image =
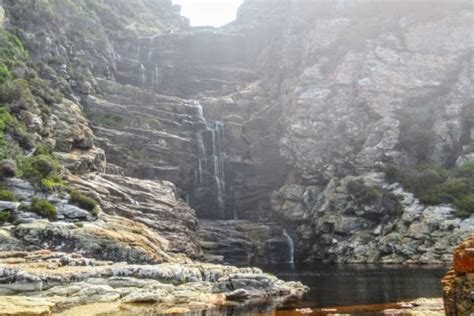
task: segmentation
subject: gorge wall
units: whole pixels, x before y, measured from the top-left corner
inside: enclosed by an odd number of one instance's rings
[[[409,2],[357,1],[278,1],[246,0],[239,10],[237,21],[221,28],[192,28],[169,0],[103,1],[49,1],[3,0],[5,29],[19,37],[29,54],[28,59],[9,66],[15,80],[28,80],[37,74],[48,88],[64,96],[64,102],[51,101],[49,113],[39,102],[3,100],[9,111],[25,123],[36,138],[26,150],[34,148],[36,143],[47,143],[69,171],[70,182],[78,189],[94,196],[108,215],[129,218],[159,233],[170,252],[209,260],[258,262],[291,260],[289,236],[295,243],[295,261],[378,262],[393,263],[406,262],[429,263],[450,261],[454,246],[474,232],[474,165],[474,107],[472,37],[473,11],[470,1]]]

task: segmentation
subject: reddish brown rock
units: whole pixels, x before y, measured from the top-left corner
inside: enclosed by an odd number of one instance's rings
[[[443,280],[444,302],[446,315],[450,316],[461,315],[472,315],[474,311],[474,235],[460,244],[455,250],[453,262],[453,268],[445,276]]]
[[[474,272],[474,237],[472,237],[465,241],[458,246],[455,251],[453,261],[453,267],[456,273],[470,273]]]

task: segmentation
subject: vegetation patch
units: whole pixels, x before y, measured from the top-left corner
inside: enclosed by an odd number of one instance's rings
[[[0,84],[2,84],[6,82],[7,81],[12,80],[12,76],[7,66],[3,64],[0,64]]]
[[[144,234],[144,230],[141,228],[136,228],[132,229],[132,232],[139,235],[143,235]]]
[[[30,208],[28,210],[41,216],[49,218],[54,217],[57,213],[56,207],[53,204],[46,200],[34,197],[32,200]]]
[[[411,154],[416,158],[418,162],[426,161],[430,152],[434,140],[433,123],[431,120],[432,115],[420,110],[421,113],[402,113],[399,118],[400,124],[400,144],[405,151]]]
[[[470,161],[460,166],[450,170],[431,164],[421,164],[415,167],[404,167],[398,168],[394,166],[389,166],[386,170],[386,180],[392,183],[397,181],[407,190],[413,192],[416,197],[423,203],[429,205],[436,205],[446,203],[453,204],[457,210],[456,215],[460,217],[468,217],[474,213],[474,161]]]
[[[11,222],[12,220],[12,212],[9,210],[5,209],[1,211],[0,212],[0,224],[2,224],[6,222]]]
[[[94,124],[98,126],[112,127],[116,127],[119,125],[123,123],[123,118],[119,115],[112,113],[91,113],[88,115],[93,123]]]
[[[76,190],[72,190],[70,193],[70,198],[69,202],[72,204],[77,206],[88,211],[92,214],[96,216],[97,216],[99,212],[98,203],[93,199],[83,194]]]
[[[352,195],[357,202],[363,204],[369,204],[373,203],[379,199],[382,195],[381,189],[376,186],[367,186],[362,179],[352,180],[347,183],[347,188],[348,192]]]
[[[0,189],[0,200],[3,201],[9,201],[14,202],[18,201],[18,199],[16,195],[12,192],[8,190],[2,189]]]
[[[15,138],[21,143],[25,138],[28,138],[28,134],[26,128],[24,124],[19,122],[15,117],[10,114],[6,108],[0,106],[0,159],[5,159],[15,155],[17,150],[11,140]],[[11,137],[7,137],[8,134]],[[1,95],[1,88],[0,93]]]
[[[27,157],[21,157],[18,161],[18,168],[17,175],[29,181],[34,185],[36,189],[49,192],[62,190],[67,184],[66,182],[62,180],[60,175],[61,165],[59,161],[51,152],[45,151],[44,147],[39,147],[40,150],[37,150],[33,156]]]
[[[10,61],[8,62],[19,60],[25,60],[29,58],[28,52],[19,38],[14,34],[7,31],[3,29],[0,29],[0,60],[5,61]]]

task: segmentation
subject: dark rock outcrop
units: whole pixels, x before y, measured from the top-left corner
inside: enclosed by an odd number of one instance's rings
[[[292,246],[287,238],[283,233],[283,228],[277,226],[273,223],[261,224],[243,220],[229,220],[225,221],[205,220],[201,220],[199,230],[200,245],[206,255],[201,259],[205,260],[225,262],[232,264],[252,264],[291,263],[293,259]]]

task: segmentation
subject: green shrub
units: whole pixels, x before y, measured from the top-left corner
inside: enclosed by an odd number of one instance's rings
[[[2,84],[8,81],[12,80],[12,76],[7,66],[3,64],[0,64],[0,84]]]
[[[467,217],[474,213],[473,195],[474,193],[474,160],[464,164],[451,170],[446,170],[441,167],[429,164],[422,164],[416,167],[403,167],[397,168],[394,166],[388,166],[386,170],[386,180],[392,182],[399,182],[405,189],[411,191],[423,203],[429,205],[435,205],[445,203],[450,203],[454,205],[456,209],[456,215],[460,217]]]
[[[357,201],[363,204],[369,204],[374,202],[381,197],[381,188],[374,186],[370,186],[372,187],[366,185],[363,180],[358,179],[358,180],[349,181],[347,184],[347,188],[349,193],[354,196]]]
[[[14,160],[8,159],[2,159],[4,160],[0,160],[0,179],[11,178],[16,176],[16,164]]]
[[[455,177],[462,178],[474,178],[474,161],[469,161],[460,166],[456,167],[453,172],[453,176]]]
[[[24,124],[19,122],[6,108],[0,106],[0,159],[4,159],[11,158],[15,152],[13,143],[9,140],[7,140],[6,134],[8,134],[14,138],[21,141],[24,137],[28,137],[27,129]]]
[[[389,164],[391,165],[387,165],[385,169],[385,178],[387,182],[392,183],[399,182],[400,171],[395,165]]]
[[[0,224],[2,224],[6,222],[10,222],[12,219],[12,214],[10,210],[5,210],[7,209],[0,211]]]
[[[20,88],[15,82],[16,81],[7,81],[2,84],[0,84],[0,102],[6,103],[10,103],[21,98],[22,92]]]
[[[19,176],[23,177],[29,180],[32,180],[36,182],[40,182],[43,179],[49,176],[53,176],[57,175],[58,171],[60,170],[61,166],[57,158],[50,154],[40,154],[36,156],[26,157],[19,159],[18,164],[18,170]]]
[[[4,61],[7,60],[25,60],[29,58],[28,53],[20,39],[15,35],[0,28],[0,60]]]
[[[41,183],[41,188],[49,192],[59,191],[65,188],[66,186],[66,182],[61,179],[58,175],[52,175],[54,176],[49,176],[41,180],[40,185]]]
[[[20,124],[15,117],[14,117],[10,114],[6,108],[2,107],[0,107],[0,130],[2,130],[2,131],[8,128],[14,128],[18,125]]]
[[[38,97],[43,100],[46,105],[51,105],[56,103],[60,103],[62,100],[62,95],[57,90],[53,89],[49,86],[48,82],[40,78],[36,77],[36,78],[29,80],[29,88],[32,94]]]
[[[436,189],[439,193],[445,200],[450,199],[452,200],[463,195],[467,195],[474,192],[474,183],[472,179],[466,178],[456,179],[451,179],[444,183],[436,187]]]
[[[411,191],[416,191],[420,193],[424,192],[424,190],[431,189],[435,185],[444,183],[449,175],[448,171],[436,165],[423,163],[415,167],[402,167],[398,168],[394,166],[388,166],[386,170],[386,180],[392,183],[397,182],[401,183],[405,188]]]
[[[93,211],[98,209],[97,206],[98,206],[97,202],[93,199],[88,197],[81,193],[76,190],[72,190],[70,193],[70,198],[69,202],[81,208],[88,210],[89,212],[93,212]],[[99,213],[95,214],[93,215],[99,215],[97,214]]]
[[[9,153],[10,153],[9,149],[9,145],[7,140],[5,137],[4,132],[0,130],[0,159],[4,159],[9,158]]]
[[[57,213],[56,207],[48,201],[34,197],[32,200],[31,206],[29,210],[34,213],[35,213],[44,217],[54,217]]]
[[[454,202],[455,207],[456,205],[457,211],[457,215],[461,217],[468,217],[474,214],[474,194],[470,194],[457,198]]]
[[[399,116],[400,126],[400,134],[399,138],[401,147],[407,152],[415,157],[418,162],[426,161],[432,146],[434,138],[432,127],[431,115],[422,111],[419,113],[403,113]]]
[[[12,192],[4,189],[0,189],[0,200],[3,201],[10,201],[14,202],[19,200],[18,199],[16,195]]]
[[[51,155],[52,153],[52,149],[48,146],[44,144],[38,144],[36,147],[35,151],[35,155],[39,156],[40,155]]]

